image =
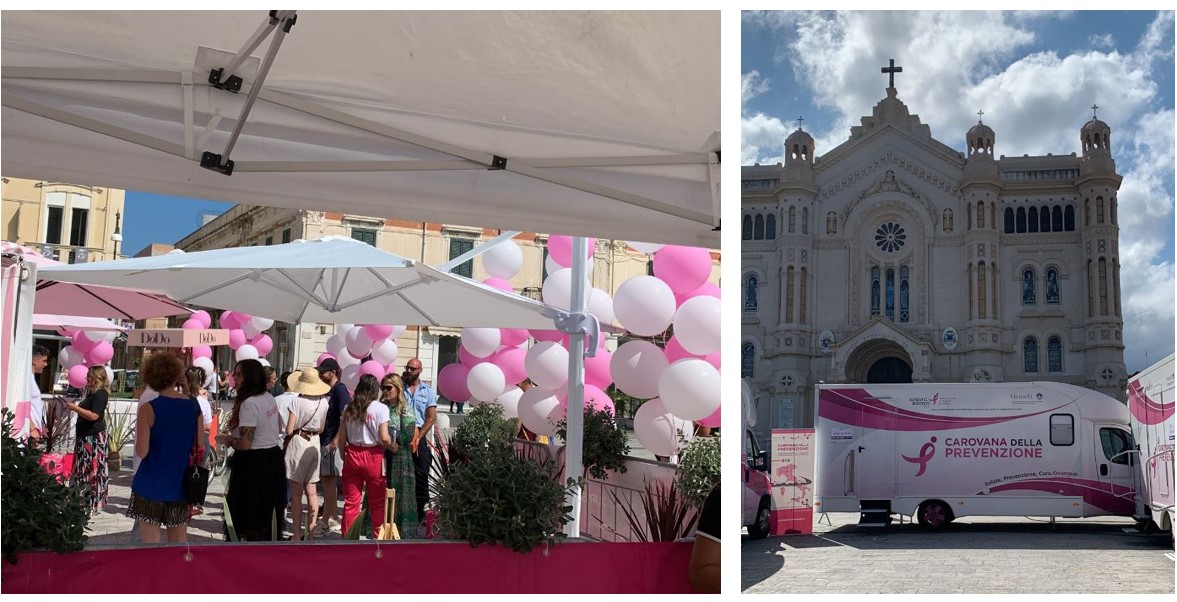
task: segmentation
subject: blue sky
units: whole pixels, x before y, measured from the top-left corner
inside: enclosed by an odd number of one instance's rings
[[[120,249],[121,255],[132,256],[151,243],[173,244],[201,226],[201,213],[207,211],[219,214],[233,207],[233,203],[203,200],[133,191],[127,190],[125,198],[125,218],[122,228],[124,239]]]
[[[747,12],[742,14],[742,53],[741,164],[781,162],[784,138],[796,128],[795,118],[804,116],[803,128],[813,134],[818,157],[847,139],[850,128],[884,96],[888,77],[879,71],[891,57],[904,71],[896,75],[897,96],[931,128],[933,138],[964,152],[964,133],[976,122],[978,109],[996,133],[996,154],[1010,156],[1079,153],[1079,129],[1091,116],[1091,104],[1099,104],[1099,117],[1112,128],[1113,155],[1124,178],[1119,195],[1126,360],[1129,373],[1146,367],[1174,351],[1174,17],[1172,12],[864,12]]]

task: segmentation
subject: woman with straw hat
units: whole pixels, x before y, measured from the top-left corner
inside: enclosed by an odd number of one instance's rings
[[[288,387],[298,396],[292,400],[285,428],[285,456],[286,476],[289,481],[292,541],[300,541],[305,533],[309,539],[314,530],[318,509],[317,484],[319,480],[320,449],[319,434],[324,426],[327,409],[327,397],[331,387],[322,381],[316,369],[308,367],[289,376]],[[302,498],[305,493],[309,509],[305,521],[302,514]]]

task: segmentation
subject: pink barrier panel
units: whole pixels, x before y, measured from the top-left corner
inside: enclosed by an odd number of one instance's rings
[[[85,551],[64,555],[46,552],[21,554],[16,565],[0,560],[0,591],[4,594],[41,593],[73,594],[80,593],[395,593],[691,593],[687,573],[692,543],[566,543],[552,547],[545,558],[543,547],[522,555],[495,545],[472,548],[464,542],[412,543],[385,543],[377,547],[376,542],[306,544],[208,544],[191,546],[191,560],[184,560],[188,548],[182,545]]]

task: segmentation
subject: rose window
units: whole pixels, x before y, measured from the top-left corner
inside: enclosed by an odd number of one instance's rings
[[[876,245],[885,252],[894,252],[900,249],[903,245],[906,239],[906,235],[903,227],[898,224],[891,222],[881,224],[877,230],[875,236]]]

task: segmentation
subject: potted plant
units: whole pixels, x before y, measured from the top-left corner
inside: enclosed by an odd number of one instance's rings
[[[90,516],[84,507],[80,488],[67,487],[41,468],[43,453],[34,447],[21,445],[12,435],[13,413],[6,407],[3,411],[0,433],[0,520],[4,527],[0,532],[0,546],[6,559],[15,565],[19,553],[30,550],[47,549],[60,553],[82,550],[87,539],[85,533]]]
[[[637,495],[639,503],[635,504],[631,496],[624,496],[615,489],[610,490],[609,494],[615,505],[620,508],[633,535],[629,540],[643,542],[671,542],[689,536],[694,530],[698,515],[697,509],[684,497],[680,494],[676,484],[656,480],[646,482],[643,491]]]
[[[680,454],[678,470],[679,475],[675,486],[691,506],[701,508],[708,494],[720,482],[720,454],[721,444],[720,435],[709,437],[699,437],[688,443]]]
[[[122,470],[123,458],[122,450],[133,438],[136,422],[136,417],[131,409],[121,412],[109,412],[106,417],[109,450],[108,463],[110,471],[118,471]]]
[[[582,462],[585,473],[595,479],[604,479],[609,471],[626,472],[625,457],[630,451],[625,432],[615,424],[613,413],[607,409],[585,408],[583,434],[583,457]],[[557,422],[557,435],[566,442],[567,428],[567,419]]]

